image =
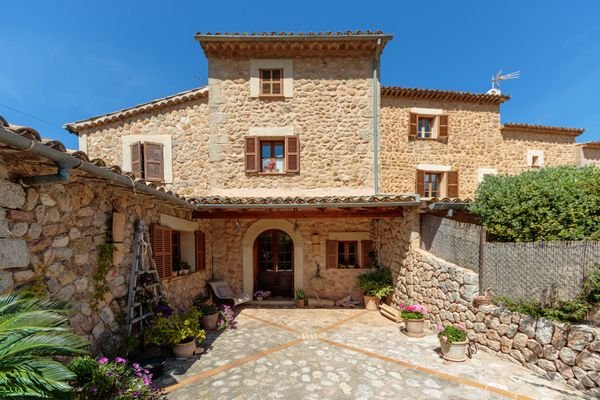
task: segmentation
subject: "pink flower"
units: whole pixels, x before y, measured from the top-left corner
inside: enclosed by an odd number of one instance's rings
[[[442,339],[444,342],[447,342],[448,339],[447,336],[443,336]]]
[[[116,357],[114,361],[117,363],[121,363],[122,364],[126,363],[126,360],[125,359],[120,357]]]
[[[438,333],[442,331],[443,329],[442,325],[438,324],[436,327],[436,330]]]
[[[461,323],[458,324],[459,328],[463,330],[466,330],[465,324],[461,322]]]
[[[99,358],[98,363],[101,365],[105,364],[109,361],[108,358],[104,357],[100,359]]]

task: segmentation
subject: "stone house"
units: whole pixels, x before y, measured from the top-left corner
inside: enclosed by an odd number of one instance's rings
[[[0,241],[0,268],[4,291],[40,276],[49,292],[76,303],[80,330],[97,338],[105,332],[116,333],[115,316],[121,308],[130,269],[134,222],[141,219],[152,227],[153,246],[160,247],[159,269],[172,303],[181,308],[189,306],[194,296],[205,290],[207,279],[226,279],[234,289],[251,293],[258,289],[271,290],[275,296],[289,299],[297,288],[322,298],[338,299],[350,294],[360,299],[355,277],[372,267],[370,254],[375,249],[381,262],[398,272],[411,244],[419,241],[419,214],[430,201],[442,206],[471,198],[478,183],[488,174],[515,173],[546,165],[577,164],[581,148],[574,139],[584,130],[521,124],[500,124],[500,106],[509,96],[380,86],[380,55],[393,36],[377,32],[303,34],[199,34],[195,35],[208,60],[208,85],[115,112],[67,124],[67,130],[78,135],[80,151],[68,154],[60,143],[43,143],[31,130],[8,126],[0,129],[0,184],[7,188],[0,197],[0,223],[7,229]],[[97,284],[89,281],[97,267],[96,247],[106,240],[106,232],[112,232],[117,254],[107,281],[111,291],[100,302],[98,315],[86,309]],[[74,170],[62,178],[23,187],[23,178],[62,172],[65,158]],[[193,273],[177,276],[177,265],[188,263]],[[13,246],[20,246],[20,256],[11,259]]]

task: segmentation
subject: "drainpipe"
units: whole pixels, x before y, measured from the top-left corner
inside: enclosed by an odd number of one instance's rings
[[[379,117],[379,102],[380,92],[379,83],[380,67],[381,45],[381,38],[378,38],[373,67],[373,153],[374,161],[373,159],[374,175],[374,191],[376,195],[379,193]]]

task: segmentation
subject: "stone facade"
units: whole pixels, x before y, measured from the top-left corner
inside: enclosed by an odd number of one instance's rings
[[[393,301],[395,305],[415,303],[425,304],[429,311],[429,319],[433,324],[464,323],[471,341],[508,359],[515,361],[552,380],[565,382],[581,390],[589,390],[592,395],[600,395],[600,329],[585,325],[571,325],[541,318],[538,319],[512,312],[503,307],[487,306],[473,307],[473,299],[478,293],[478,274],[438,258],[423,250],[413,249],[408,254],[401,269],[395,271],[396,286]]]
[[[416,189],[416,171],[418,165],[447,166],[459,172],[459,198],[472,198],[479,181],[479,168],[495,169],[498,174],[517,174],[530,169],[527,163],[527,150],[543,150],[545,166],[566,165],[575,165],[575,140],[573,136],[554,134],[523,132],[502,132],[500,120],[500,106],[496,104],[478,104],[459,102],[435,101],[384,96],[382,100],[381,115],[381,190],[385,193],[414,193]],[[411,108],[440,109],[448,115],[448,138],[446,142],[427,139],[409,139],[409,118]]]
[[[162,214],[189,220],[192,212],[175,207],[164,201],[148,201],[147,197],[112,186],[103,181],[97,181],[79,176],[64,184],[59,183],[27,188],[8,179],[14,174],[22,175],[26,167],[31,173],[31,166],[12,161],[8,163],[0,155],[0,186],[4,188],[0,197],[0,294],[27,287],[45,292],[54,298],[68,301],[72,308],[70,323],[75,332],[88,337],[92,343],[94,352],[107,351],[122,339],[131,265],[132,261],[135,224],[141,218],[148,226],[160,220]],[[171,304],[177,308],[190,307],[193,297],[205,290],[205,283],[211,273],[210,269],[163,282]],[[106,242],[107,235],[116,230],[121,233],[123,243],[116,243],[113,255],[113,266],[106,275],[107,291],[101,299],[96,300],[94,294],[99,282],[93,277],[98,268],[99,247]],[[206,221],[199,221],[200,226],[207,234],[207,239],[211,238],[211,231]],[[113,218],[113,212],[126,215],[118,227]],[[211,240],[207,240],[209,253]]]
[[[318,291],[318,297],[336,300],[350,294],[356,299],[362,299],[362,294],[357,285],[357,276],[368,269],[326,269],[326,242],[331,232],[370,232],[370,237],[377,247],[379,234],[379,225],[393,226],[394,235],[401,240],[399,248],[408,246],[407,237],[411,236],[407,232],[411,227],[407,221],[411,221],[416,218],[400,218],[372,220],[368,219],[306,219],[298,220],[297,233],[290,236],[300,236],[303,243],[302,254],[302,266],[301,277],[303,284],[296,283],[296,288],[303,288],[308,296],[315,297],[315,291],[311,282],[317,273],[317,263],[320,267],[320,275],[324,281],[324,288]],[[223,238],[213,245],[213,264],[216,277],[227,280],[235,290],[240,291],[244,288],[243,281],[243,263],[242,242],[246,239],[252,242],[256,235],[248,236],[249,228],[257,221],[242,220],[238,221],[232,220],[221,220],[213,222],[213,236]],[[276,220],[270,226],[279,226]]]

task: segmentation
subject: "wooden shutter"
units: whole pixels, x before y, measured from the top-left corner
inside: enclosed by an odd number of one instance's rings
[[[143,147],[144,159],[144,178],[146,181],[157,182],[162,182],[164,179],[164,168],[163,145],[158,143],[145,142]]]
[[[416,192],[421,196],[425,196],[425,172],[417,169],[416,174]]]
[[[142,150],[143,146],[142,146],[141,142],[135,142],[130,145],[131,155],[131,171],[136,178],[143,178],[142,171]]]
[[[196,231],[195,233],[196,267],[196,271],[202,271],[206,269],[206,236],[204,232],[200,231]]]
[[[286,168],[286,172],[299,172],[300,165],[300,155],[299,140],[298,136],[287,136],[285,140],[285,148]]]
[[[259,146],[259,142],[257,137],[249,136],[245,138],[245,169],[246,173],[258,173]]]
[[[438,140],[443,141],[447,141],[448,137],[448,115],[441,115],[440,114],[439,119]]]
[[[409,127],[409,139],[413,140],[417,138],[418,128],[418,118],[417,114],[411,113],[410,112]]]
[[[459,196],[459,190],[458,171],[449,171],[446,175],[447,184],[446,193],[446,197],[453,198],[458,198]]]
[[[169,278],[172,274],[172,233],[171,229],[154,223],[151,227],[151,241],[153,257],[160,278]]]
[[[361,243],[362,258],[361,267],[364,268],[370,268],[373,266],[371,262],[371,257],[370,259],[369,254],[373,249],[373,242],[370,240],[362,240]]]
[[[334,240],[326,240],[326,268],[338,268],[338,241]]]

